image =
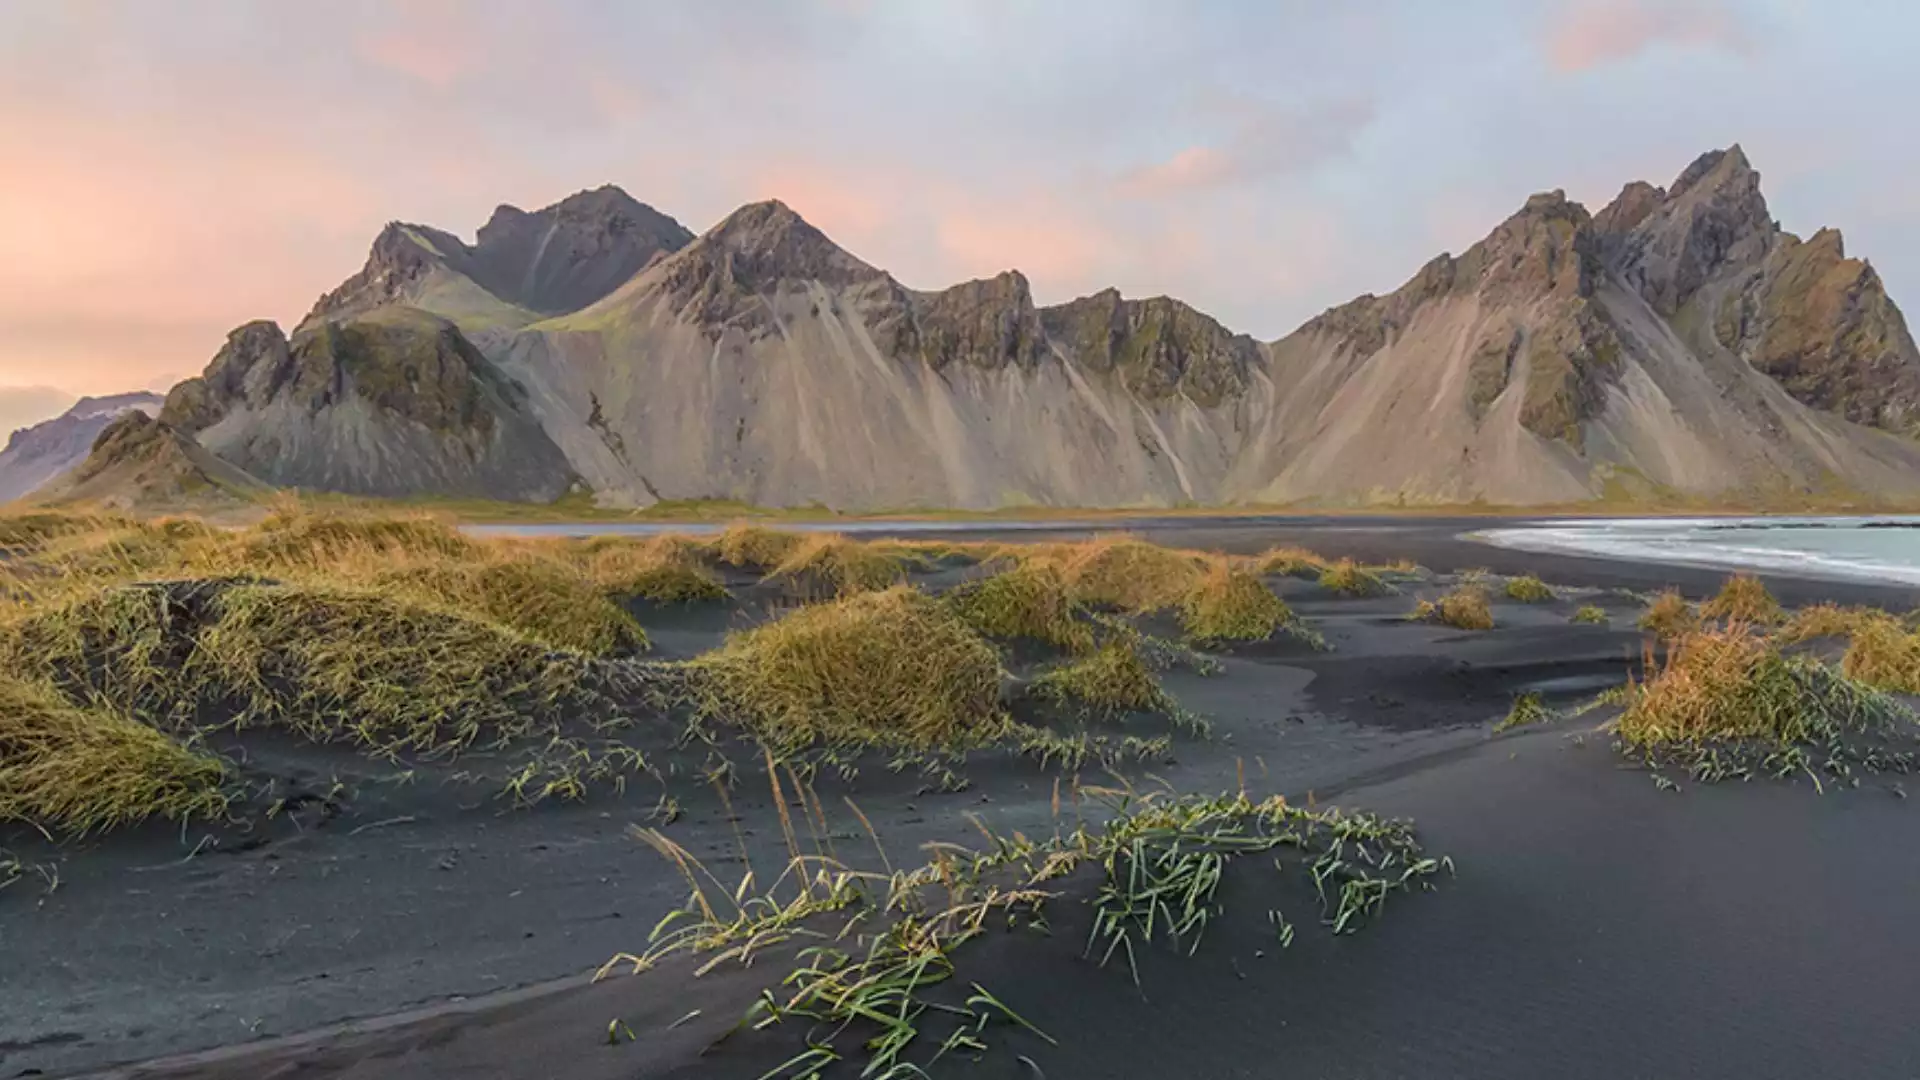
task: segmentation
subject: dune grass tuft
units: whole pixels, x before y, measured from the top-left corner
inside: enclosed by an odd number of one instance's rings
[[[190,728],[209,709],[234,726],[266,725],[286,728],[314,742],[349,742],[377,754],[446,752],[534,731],[538,719],[583,709],[585,657],[549,647],[493,623],[373,588],[211,581],[121,586],[45,610],[13,625],[0,639],[0,662],[38,664],[73,700],[97,700],[166,728]]]
[[[668,535],[637,543],[631,541],[593,546],[584,551],[581,560],[585,574],[600,588],[616,598],[639,598],[666,605],[725,600],[731,595],[702,560],[703,548],[688,538]]]
[[[1610,620],[1606,611],[1597,605],[1588,604],[1580,606],[1569,618],[1569,622],[1575,624],[1608,625]]]
[[[1540,693],[1530,691],[1516,696],[1508,713],[1493,729],[1495,733],[1545,722],[1554,718],[1553,710],[1548,707]]]
[[[0,553],[12,554],[36,550],[50,541],[62,537],[98,533],[135,524],[133,519],[115,514],[75,511],[35,509],[0,512]]]
[[[1032,684],[1032,691],[1040,699],[1083,709],[1098,716],[1111,716],[1130,711],[1176,713],[1179,709],[1164,689],[1143,653],[1138,634],[1115,634],[1091,654],[1042,673]]]
[[[960,748],[987,743],[1005,732],[1006,719],[999,705],[1001,669],[996,651],[944,605],[911,588],[900,586],[796,609],[779,620],[729,636],[723,646],[688,663],[704,713],[714,718],[742,721],[770,746],[783,754],[822,744],[830,748],[868,745],[918,750]]]
[[[741,523],[727,526],[716,542],[715,549],[719,558],[729,565],[764,572],[770,571],[783,562],[807,540],[804,534]]]
[[[1898,619],[1887,611],[1865,607],[1844,607],[1829,602],[1808,606],[1792,613],[1776,633],[1780,640],[1789,644],[1824,638],[1849,638],[1868,625],[1883,624],[1896,631],[1903,629]]]
[[[1180,622],[1186,634],[1197,642],[1262,641],[1293,622],[1295,616],[1287,604],[1252,573],[1234,568],[1224,560],[1215,563],[1202,578],[1192,585],[1180,602]]]
[[[1858,623],[1853,629],[1848,647],[1842,658],[1842,671],[1848,676],[1875,687],[1908,694],[1920,693],[1920,635],[1906,629],[1890,618],[1869,618]]]
[[[1204,562],[1199,556],[1154,545],[1131,536],[1105,537],[1067,548],[1060,569],[1080,602],[1136,613],[1156,611],[1175,605],[1202,577]]]
[[[1331,561],[1315,552],[1299,547],[1282,546],[1269,549],[1251,560],[1254,572],[1261,575],[1280,575],[1315,580],[1332,565]]]
[[[221,789],[227,773],[219,759],[186,748],[159,731],[107,706],[79,707],[66,700],[53,688],[8,674],[0,676],[0,822],[24,821],[50,831],[81,835],[156,817],[179,821],[222,816],[229,800]]]
[[[1699,625],[1699,617],[1694,608],[1676,590],[1668,589],[1659,594],[1638,619],[1637,625],[1642,630],[1662,641],[1677,639],[1697,629]]]
[[[1377,574],[1360,566],[1350,559],[1342,559],[1328,567],[1320,574],[1318,581],[1322,587],[1344,596],[1355,597],[1375,597],[1388,595],[1396,591]]]
[[[405,562],[465,561],[481,558],[486,550],[482,542],[467,537],[450,523],[430,516],[377,516],[368,514],[320,512],[295,508],[276,511],[238,537],[237,545],[226,555],[236,563],[230,568],[265,574],[316,569],[357,570]],[[209,566],[205,569],[222,570],[230,567]]]
[[[1509,599],[1529,603],[1551,602],[1556,598],[1555,593],[1535,575],[1524,575],[1508,579],[1505,585],[1505,594]]]
[[[644,650],[648,644],[645,632],[628,613],[606,597],[590,580],[563,564],[543,558],[526,556],[465,564],[442,564],[399,569],[374,578],[373,585],[427,606],[482,618],[549,646],[597,656],[629,654]]]
[[[767,580],[788,583],[803,595],[811,597],[840,597],[886,589],[905,580],[905,568],[899,558],[839,534],[818,534],[806,538],[791,550],[768,573]]]
[[[1095,633],[1060,570],[1048,562],[1018,563],[1000,573],[955,587],[942,600],[977,633],[998,640],[1028,639],[1052,645],[1080,655],[1093,650]]]
[[[1437,601],[1421,600],[1407,618],[1412,620],[1437,622],[1463,630],[1490,630],[1495,625],[1485,590],[1477,585],[1464,585],[1446,594]]]
[[[1752,626],[1777,624],[1783,617],[1783,611],[1778,603],[1758,578],[1750,574],[1736,574],[1727,578],[1718,594],[1701,605],[1700,614],[1705,619],[1730,621]]]
[[[1650,667],[1646,679],[1629,687],[1626,709],[1615,722],[1616,733],[1628,744],[1639,747],[1701,746],[1721,742],[1749,742],[1777,747],[1805,743],[1831,743],[1844,733],[1912,721],[1911,713],[1888,696],[1809,657],[1784,655],[1779,643],[1737,623],[1693,631],[1672,642],[1664,662]]]

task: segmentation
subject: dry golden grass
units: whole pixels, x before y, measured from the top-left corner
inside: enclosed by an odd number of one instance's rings
[[[1879,609],[1863,607],[1844,607],[1831,603],[1823,603],[1799,609],[1791,614],[1775,634],[1781,641],[1789,644],[1830,637],[1850,637],[1869,624],[1884,623],[1896,631],[1902,629],[1899,620],[1889,613]]]
[[[1663,641],[1679,638],[1696,630],[1699,625],[1699,618],[1693,607],[1675,590],[1669,589],[1659,594],[1640,617],[1637,624],[1640,629]]]
[[[0,670],[43,670],[75,699],[92,699],[164,727],[190,728],[205,708],[220,710],[237,726],[268,725],[287,728],[315,742],[349,741],[376,753],[443,752],[534,731],[536,716],[554,716],[582,701],[583,660],[486,621],[366,587],[178,582],[114,587],[34,613],[0,632]]]
[[[1504,591],[1508,598],[1529,603],[1550,602],[1555,599],[1555,595],[1551,589],[1535,575],[1524,575],[1508,579]]]
[[[645,633],[628,612],[612,602],[594,582],[562,562],[528,555],[483,561],[405,567],[378,575],[371,583],[375,588],[409,599],[419,605],[477,617],[550,646],[598,656],[636,653],[648,647]]]
[[[1001,669],[996,651],[944,605],[915,590],[902,586],[799,608],[779,620],[730,636],[722,647],[688,663],[704,713],[717,719],[742,723],[783,754],[819,744],[834,747],[878,746],[922,750],[966,747],[993,741],[1007,729],[999,702]]]
[[[1877,688],[1911,694],[1920,692],[1920,635],[1907,630],[1892,619],[1868,618],[1854,625],[1850,643],[1842,659],[1842,672],[1850,677]]]
[[[1783,610],[1758,578],[1749,574],[1736,574],[1727,578],[1718,594],[1701,605],[1700,614],[1705,619],[1721,620],[1751,625],[1769,625],[1777,623],[1783,618]]]
[[[1649,676],[1628,688],[1626,708],[1614,724],[1617,732],[1627,743],[1641,747],[1696,746],[1729,741],[1751,741],[1768,744],[1831,742],[1842,731],[1859,729],[1900,712],[1899,707],[1848,673],[1839,673],[1809,657],[1786,657],[1777,641],[1744,624],[1736,622],[1686,633],[1670,643],[1664,664],[1648,660]]]
[[[16,553],[36,550],[51,540],[66,536],[98,533],[135,524],[134,519],[112,513],[57,510],[23,510],[0,512],[0,553]]]
[[[584,573],[599,588],[616,597],[637,597],[665,605],[726,600],[730,594],[704,562],[705,547],[692,539],[672,534],[646,540],[595,544],[583,548],[578,559]]]
[[[1077,654],[1092,651],[1095,637],[1086,612],[1079,604],[1058,567],[1045,561],[1014,564],[1011,568],[978,581],[969,582],[950,591],[942,600],[977,633],[1000,640],[1027,639],[1049,644]]]
[[[730,565],[763,572],[770,571],[783,562],[807,540],[804,534],[737,522],[727,527],[721,534],[715,544],[716,553],[721,560]]]
[[[1464,585],[1444,595],[1437,601],[1420,601],[1408,617],[1417,620],[1437,622],[1463,630],[1489,630],[1495,625],[1485,590],[1478,585]]]
[[[1180,601],[1181,626],[1188,636],[1200,642],[1266,640],[1293,620],[1293,612],[1256,574],[1234,568],[1224,560],[1215,562],[1202,578],[1192,585]]]
[[[157,730],[109,707],[76,707],[50,687],[6,673],[0,676],[0,822],[24,821],[50,831],[83,834],[159,817],[176,820],[219,817],[229,805],[222,788],[227,773],[218,759],[189,750]]]
[[[1331,561],[1312,551],[1297,547],[1283,546],[1272,548],[1251,560],[1253,572],[1263,575],[1280,575],[1312,579],[1316,579],[1332,565]]]
[[[1176,604],[1202,577],[1206,560],[1200,556],[1154,545],[1125,535],[1101,538],[1068,547],[1058,555],[1039,556],[1059,558],[1061,571],[1080,602],[1137,613],[1160,610]]]
[[[900,559],[839,534],[817,534],[806,538],[773,567],[766,580],[785,583],[802,595],[810,597],[844,597],[859,593],[883,590],[905,581],[905,568]]]
[[[1569,617],[1569,622],[1576,624],[1607,625],[1610,620],[1605,610],[1599,606],[1590,604],[1581,606]]]
[[[1375,573],[1360,566],[1350,559],[1342,559],[1323,570],[1319,577],[1319,584],[1323,587],[1344,596],[1355,597],[1377,597],[1391,594],[1395,590]]]

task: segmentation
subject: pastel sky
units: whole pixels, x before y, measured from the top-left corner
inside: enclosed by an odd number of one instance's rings
[[[1834,224],[1882,271],[1897,298],[1920,296],[1920,134],[1909,112],[1920,96],[1920,6],[1901,0],[1298,0],[633,0],[0,0],[0,385],[45,396],[164,386],[203,367],[231,326],[261,316],[290,324],[360,264],[377,229],[391,218],[432,223],[469,237],[500,201],[531,208],[608,181],[701,231],[745,201],[778,196],[855,253],[921,289],[1019,267],[1046,303],[1114,285],[1130,295],[1174,294],[1263,339],[1360,292],[1391,290],[1436,252],[1467,247],[1536,190],[1559,187],[1596,209],[1632,177],[1665,184],[1699,152],[1739,140],[1761,172],[1777,218],[1796,232]]]

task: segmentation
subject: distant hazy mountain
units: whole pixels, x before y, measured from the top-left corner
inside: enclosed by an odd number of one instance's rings
[[[83,398],[59,416],[13,432],[0,456],[0,503],[27,496],[85,459],[98,436],[114,418],[132,409],[150,415],[158,412],[162,398],[152,393],[130,393],[116,396]]]
[[[1278,342],[1259,343],[1168,297],[1128,301],[1112,290],[1042,309],[1017,271],[935,292],[915,292],[849,254],[778,201],[747,205],[698,238],[612,187],[531,214],[502,207],[471,245],[425,226],[390,225],[360,272],[322,300],[288,343],[270,323],[242,327],[203,376],[174,389],[162,417],[170,428],[265,482],[371,494],[449,493],[544,501],[580,483],[611,504],[700,497],[851,508],[1216,504],[1539,503],[1670,494],[1746,499],[1809,493],[1920,496],[1920,351],[1870,265],[1847,257],[1836,231],[1801,240],[1771,220],[1754,171],[1738,146],[1701,156],[1666,189],[1635,182],[1595,216],[1558,192],[1536,195],[1466,253],[1436,257],[1396,292],[1336,306]]]

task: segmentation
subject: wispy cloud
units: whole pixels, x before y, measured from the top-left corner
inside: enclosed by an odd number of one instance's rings
[[[1579,72],[1625,61],[1658,44],[1720,49],[1742,55],[1753,49],[1752,31],[1734,8],[1715,0],[1577,0],[1549,25],[1545,47],[1552,68],[1565,73]]]
[[[1346,98],[1308,107],[1238,103],[1229,110],[1239,117],[1220,144],[1195,144],[1182,149],[1163,160],[1127,172],[1119,180],[1119,190],[1130,197],[1151,198],[1179,195],[1226,184],[1247,182],[1306,171],[1348,153],[1359,135],[1375,117],[1374,103],[1367,98]]]

